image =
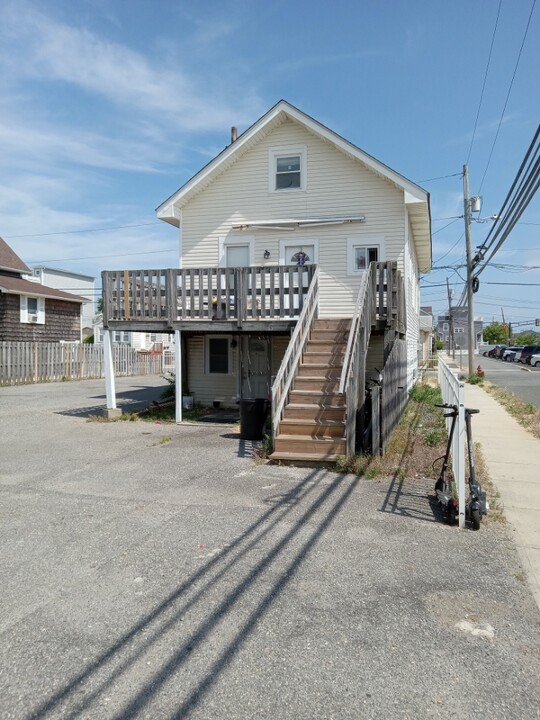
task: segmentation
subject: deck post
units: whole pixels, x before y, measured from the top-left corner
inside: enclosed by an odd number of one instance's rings
[[[106,407],[103,413],[109,420],[120,416],[122,411],[116,407],[116,401],[115,389],[114,366],[110,330],[105,327],[103,331],[104,364],[106,393]]]
[[[177,424],[182,423],[182,366],[181,349],[182,345],[181,340],[181,331],[175,329],[175,408],[175,420]]]

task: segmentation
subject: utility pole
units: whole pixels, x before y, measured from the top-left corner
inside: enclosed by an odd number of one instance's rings
[[[454,334],[453,319],[451,301],[451,293],[448,278],[446,280],[447,285],[448,303],[449,339],[449,355],[452,354],[452,357],[455,358],[455,349]]]
[[[463,167],[463,179],[464,213],[466,249],[467,277],[467,298],[468,320],[468,369],[469,375],[473,375],[475,371],[474,366],[475,335],[474,330],[473,286],[473,273],[472,260],[471,237],[471,207],[469,195],[469,186],[468,167],[465,163]]]

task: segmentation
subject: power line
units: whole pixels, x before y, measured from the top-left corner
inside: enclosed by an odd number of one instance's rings
[[[144,227],[161,224],[161,222],[155,221],[154,222],[130,225],[118,226],[113,226],[101,228],[79,229],[80,230],[61,231],[46,233],[5,236],[5,239],[14,239],[36,237],[44,237],[60,235],[66,235],[80,233],[84,233],[101,232],[113,230]]]
[[[155,251],[149,251],[132,253],[116,254],[108,255],[90,256],[73,258],[69,258],[46,260],[35,260],[27,261],[27,264],[32,265],[44,263],[65,262],[107,258],[118,258],[134,256],[158,254],[163,253],[169,253],[174,251],[178,251],[178,246],[173,249]]]
[[[480,274],[485,268],[506,239],[519,219],[539,187],[540,169],[540,125],[539,125],[498,215],[497,219],[480,247],[476,256],[473,260],[473,268],[483,262],[476,275]],[[491,255],[484,260],[486,253],[491,251]]]
[[[502,123],[508,103],[513,85],[516,75],[520,60],[532,17],[536,4],[536,0],[533,0],[531,9],[523,37],[511,80],[497,129],[495,136],[489,155],[488,159],[477,194],[480,194],[485,178],[489,168]]]
[[[421,180],[416,181],[416,183],[432,182],[433,181],[459,176],[463,175],[460,171],[459,173],[450,174],[427,179]]]
[[[502,4],[502,0],[499,0],[499,3],[489,51],[487,63],[482,86],[478,107],[474,124],[474,128],[466,162],[468,166],[470,158],[475,138],[480,112],[482,105],[486,83],[488,75],[497,28]]]

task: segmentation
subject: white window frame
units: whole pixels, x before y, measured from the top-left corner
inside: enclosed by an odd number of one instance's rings
[[[384,244],[384,236],[355,236],[347,238],[347,276],[357,276],[362,274],[365,270],[356,269],[355,265],[355,252],[357,248],[361,248],[366,251],[366,271],[369,267],[369,264],[367,255],[367,251],[373,249],[377,250],[378,261],[382,261],[382,256]]]
[[[228,335],[217,335],[206,335],[205,338],[204,352],[205,360],[205,375],[227,377],[233,375],[232,349],[231,344],[232,336]],[[224,373],[210,372],[210,342],[217,339],[222,340],[227,340],[228,354],[228,372]]]
[[[255,245],[255,236],[237,235],[230,235],[226,236],[218,236],[218,265],[222,268],[227,267],[226,260],[227,256],[226,251],[228,247],[236,247],[247,246],[249,250],[249,266],[253,268],[255,255],[254,251]]]
[[[286,256],[286,250],[288,246],[296,246],[301,247],[309,245],[313,245],[313,259],[308,263],[317,265],[319,262],[319,238],[310,238],[290,237],[288,238],[279,240],[279,265],[289,265],[291,264]]]
[[[307,145],[292,145],[269,148],[269,158],[268,162],[269,176],[269,192],[275,194],[305,191],[307,186]],[[277,162],[277,158],[299,156],[300,160],[300,186],[297,188],[276,188]]]
[[[449,324],[446,322],[444,322],[442,328],[444,333],[449,331]]]
[[[33,296],[34,295],[20,295],[20,323],[45,325],[45,298]],[[31,314],[28,310],[28,300],[36,300],[37,312]]]

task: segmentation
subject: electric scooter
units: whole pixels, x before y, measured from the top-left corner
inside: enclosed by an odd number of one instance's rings
[[[473,530],[479,530],[482,516],[486,515],[489,508],[489,503],[485,494],[480,484],[476,479],[471,424],[471,415],[479,412],[479,410],[465,408],[465,416],[469,466],[470,471],[468,483],[469,487],[469,495],[467,499],[465,509],[466,513],[466,517],[470,522]]]
[[[444,520],[449,524],[455,524],[458,514],[458,503],[452,493],[452,488],[448,476],[448,468],[452,442],[458,415],[458,409],[457,405],[441,404],[435,405],[451,412],[443,414],[445,418],[451,417],[451,423],[445,455],[438,458],[434,461],[433,466],[437,462],[442,459],[443,461],[440,473],[435,485],[435,491],[442,513]]]
[[[470,471],[468,481],[469,493],[465,506],[466,519],[471,523],[473,530],[479,530],[482,516],[487,514],[489,507],[486,495],[476,478],[474,460],[474,453],[471,424],[471,415],[476,414],[480,410],[465,408],[465,418],[469,467]],[[458,414],[458,406],[445,404],[436,406],[450,411],[443,416],[452,418],[445,455],[435,461],[443,460],[440,474],[435,486],[435,491],[445,520],[450,524],[454,524],[458,516],[458,503],[452,493],[452,488],[448,478],[448,469],[451,447]]]

